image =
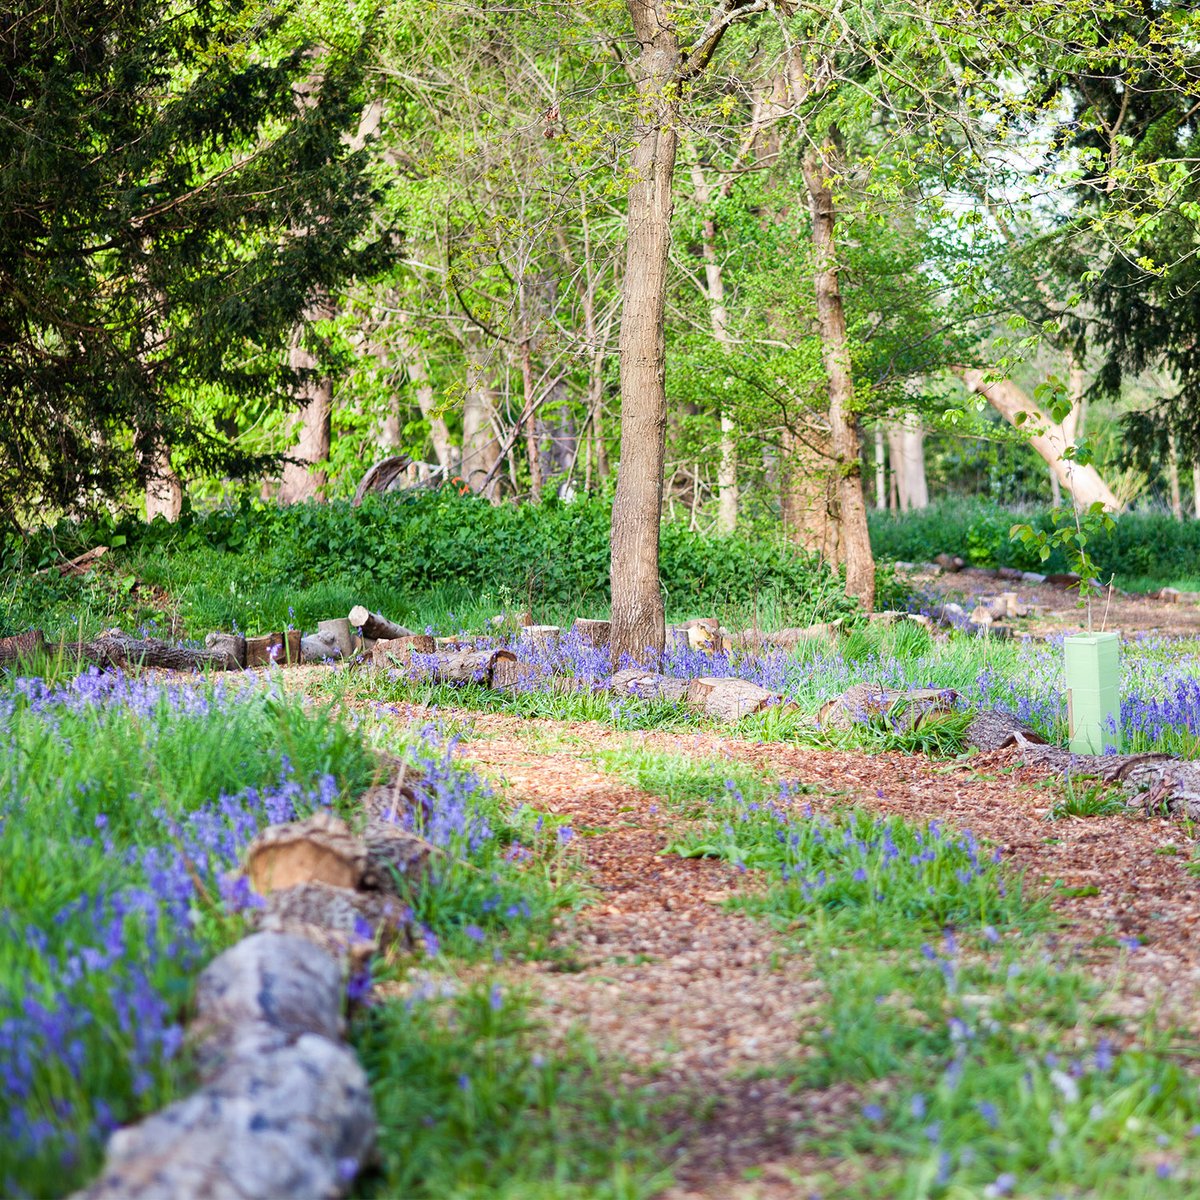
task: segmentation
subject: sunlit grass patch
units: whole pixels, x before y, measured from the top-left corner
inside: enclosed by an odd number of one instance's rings
[[[491,1200],[638,1200],[658,1193],[667,1181],[652,1152],[659,1139],[645,1102],[619,1084],[615,1067],[601,1063],[588,1043],[578,1038],[550,1049],[537,1025],[530,999],[493,983],[460,988],[450,984],[451,997],[417,993],[405,1001],[390,1001],[359,1016],[353,1038],[371,1077],[381,1130],[378,1171],[362,1180],[357,1194],[369,1197],[487,1197]]]

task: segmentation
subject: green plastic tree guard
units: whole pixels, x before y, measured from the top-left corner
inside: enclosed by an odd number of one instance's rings
[[[1073,753],[1101,754],[1108,750],[1121,751],[1119,676],[1119,635],[1114,632],[1072,635],[1064,639],[1066,679],[1070,748]]]

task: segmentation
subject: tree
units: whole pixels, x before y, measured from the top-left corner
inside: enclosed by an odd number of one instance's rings
[[[262,464],[223,435],[196,396],[215,393],[236,402],[279,403],[294,382],[285,349],[312,296],[376,265],[382,246],[361,247],[375,196],[365,173],[365,155],[346,146],[362,106],[358,56],[346,48],[297,45],[287,8],[211,0],[181,9],[162,0],[52,5],[32,1],[18,5],[0,40],[0,393],[0,519],[15,522],[38,510],[79,511],[104,499],[120,501],[162,472],[164,448],[195,470],[240,472]],[[320,95],[299,109],[294,95],[318,70]]]
[[[663,0],[627,0],[639,52],[632,69],[637,95],[628,195],[627,231],[620,334],[621,419],[620,460],[612,521],[611,562],[611,644],[614,661],[664,650],[665,622],[659,575],[659,546],[667,408],[665,380],[664,316],[679,122],[684,93],[706,69],[731,25],[768,9],[768,0],[721,0],[689,42],[672,8]]]

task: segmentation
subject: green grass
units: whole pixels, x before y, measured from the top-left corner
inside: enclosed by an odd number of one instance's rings
[[[378,1170],[360,1181],[357,1196],[440,1200],[483,1197],[493,1200],[636,1200],[659,1192],[668,1178],[654,1163],[660,1139],[645,1101],[619,1084],[616,1065],[602,1063],[586,1040],[576,1037],[548,1052],[531,997],[484,984],[450,986],[457,993],[449,998],[418,997],[384,1004],[358,1018],[353,1038],[370,1075],[381,1129]]]
[[[1049,894],[1030,894],[1010,868],[967,835],[843,808],[817,815],[755,776],[745,793],[736,785],[713,790],[721,765],[708,760],[647,761],[643,767],[622,756],[608,756],[611,768],[681,805],[680,813],[708,809],[700,820],[680,821],[671,848],[676,853],[717,857],[746,868],[746,886],[731,905],[771,920],[785,931],[794,951],[809,956],[825,990],[824,1010],[803,1036],[799,1063],[779,1067],[799,1091],[852,1084],[861,1096],[857,1114],[833,1132],[803,1134],[805,1150],[857,1163],[853,1184],[814,1179],[826,1198],[897,1200],[972,1197],[1181,1197],[1193,1194],[1200,1174],[1200,1089],[1166,1033],[1156,1033],[1152,1014],[1132,1038],[1126,1020],[1109,1012],[1112,996],[1097,983],[1056,960],[1049,937],[1059,924]]]

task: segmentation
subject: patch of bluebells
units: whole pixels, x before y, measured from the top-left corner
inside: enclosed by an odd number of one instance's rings
[[[1001,852],[985,850],[971,832],[951,832],[936,820],[919,829],[896,817],[878,816],[859,810],[831,817],[815,813],[810,805],[795,807],[796,785],[783,784],[776,799],[747,801],[733,781],[726,781],[724,794],[714,801],[714,820],[687,834],[672,847],[679,853],[720,857],[748,869],[764,869],[778,880],[765,897],[751,896],[744,903],[794,915],[816,909],[873,911],[880,916],[925,919],[938,924],[1004,922],[1020,903],[997,868]]]
[[[54,945],[40,927],[19,928],[11,914],[5,914],[6,935],[22,939],[28,948],[25,973],[0,986],[0,1141],[5,1159],[57,1160],[69,1170],[114,1128],[117,1113],[127,1116],[143,1107],[159,1089],[184,1040],[177,1014],[189,981],[213,950],[199,926],[198,881],[216,884],[229,912],[259,903],[243,880],[234,885],[223,878],[261,827],[329,807],[339,792],[335,779],[323,775],[310,787],[296,779],[285,757],[276,785],[227,794],[177,820],[160,810],[152,814],[165,840],[119,850],[107,837],[102,848],[114,862],[113,885],[72,899],[53,913]],[[4,1194],[19,1194],[19,1178],[7,1177]],[[96,1079],[103,1080],[104,1096],[96,1092]],[[81,839],[80,853],[87,853],[89,839]]]
[[[202,907],[215,895],[234,913],[256,902],[244,882],[232,883],[225,876],[260,826],[331,805],[340,790],[332,776],[300,779],[286,757],[278,759],[276,783],[223,794],[179,816],[148,808],[121,778],[74,780],[29,774],[50,753],[69,764],[76,739],[103,736],[107,724],[133,717],[149,758],[170,729],[230,712],[229,730],[238,730],[236,707],[272,694],[260,680],[171,682],[91,669],[61,684],[30,677],[9,680],[0,695],[0,837],[6,838],[5,908],[0,909],[0,1193],[16,1196],[71,1185],[115,1125],[160,1100],[175,1074],[183,1037],[178,1018],[192,978],[213,949],[208,938],[218,927],[203,927]],[[29,858],[49,837],[55,852],[40,863]],[[258,769],[275,753],[263,746]],[[107,811],[94,812],[100,793]]]
[[[1137,1050],[1120,1051],[1102,1034],[1089,1046],[1078,1042],[1078,1029],[1072,1030],[1070,1051],[1055,1051],[1028,1034],[1014,1032],[1013,1022],[1023,1022],[1036,999],[1018,990],[1011,967],[974,953],[965,961],[953,932],[948,930],[941,946],[923,946],[919,969],[935,973],[933,989],[906,988],[902,999],[907,1009],[920,995],[928,1028],[943,1025],[945,1051],[931,1090],[896,1094],[890,1103],[868,1102],[861,1110],[863,1119],[897,1145],[908,1145],[911,1157],[924,1160],[932,1150],[938,1164],[937,1186],[993,1197],[1041,1193],[1043,1188],[1061,1184],[1069,1190],[1118,1178],[1132,1181],[1174,1178],[1185,1160],[1195,1169],[1194,1123],[1200,1111],[1200,1087],[1179,1065]],[[1079,1175],[1083,1163],[1096,1165],[1094,1179]],[[993,1002],[982,1003],[980,993],[994,992]]]

